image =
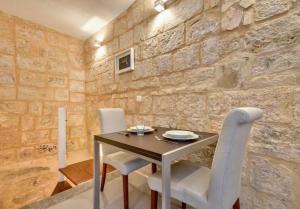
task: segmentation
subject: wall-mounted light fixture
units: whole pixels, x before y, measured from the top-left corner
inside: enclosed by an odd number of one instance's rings
[[[102,46],[102,42],[97,40],[95,40],[94,45],[95,48],[101,48]]]
[[[162,0],[156,0],[154,4],[154,7],[157,12],[161,12],[165,10],[165,2]]]

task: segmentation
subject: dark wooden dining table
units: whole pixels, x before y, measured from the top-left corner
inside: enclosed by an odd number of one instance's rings
[[[177,159],[185,156],[198,150],[202,147],[215,143],[219,137],[217,133],[200,132],[194,131],[194,133],[198,134],[199,138],[195,140],[180,142],[169,141],[162,136],[169,128],[155,127],[155,131],[148,133],[142,136],[132,133],[127,133],[126,130],[114,133],[97,135],[94,136],[94,201],[94,209],[100,209],[100,174],[99,169],[100,163],[100,149],[99,145],[102,143],[114,146],[125,152],[130,153],[157,165],[161,165],[162,177],[162,209],[171,209],[170,194],[171,164]]]

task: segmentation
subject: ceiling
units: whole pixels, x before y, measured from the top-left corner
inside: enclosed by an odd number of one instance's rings
[[[80,39],[85,39],[89,37],[103,26],[116,17],[122,12],[126,10],[135,0],[0,0],[0,10],[19,17],[45,26]]]

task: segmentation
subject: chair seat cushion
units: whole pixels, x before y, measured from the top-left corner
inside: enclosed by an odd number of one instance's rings
[[[104,155],[103,158],[104,163],[111,165],[121,172],[123,176],[124,175],[127,175],[132,172],[142,167],[143,167],[150,163],[149,162],[130,154],[120,151],[110,154],[106,155]]]
[[[207,209],[208,207],[207,198],[207,194],[209,186],[210,174],[210,169],[193,164],[187,161],[182,161],[177,163],[172,166],[171,173],[172,178],[171,179],[171,196],[196,208]],[[148,182],[150,189],[156,191],[161,192],[162,188],[161,177],[161,172],[157,172],[148,178]]]

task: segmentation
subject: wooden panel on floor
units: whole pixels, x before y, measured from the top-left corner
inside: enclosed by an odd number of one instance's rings
[[[66,181],[62,181],[64,182],[58,182],[54,190],[51,195],[52,196],[56,194],[67,190],[72,188],[72,186]]]
[[[58,170],[62,173],[62,174],[74,184],[77,185],[81,183],[85,182],[92,179],[93,177],[93,159],[88,160],[84,161],[69,165],[64,168]],[[109,165],[107,167],[107,173],[109,173],[115,170],[116,169]]]

